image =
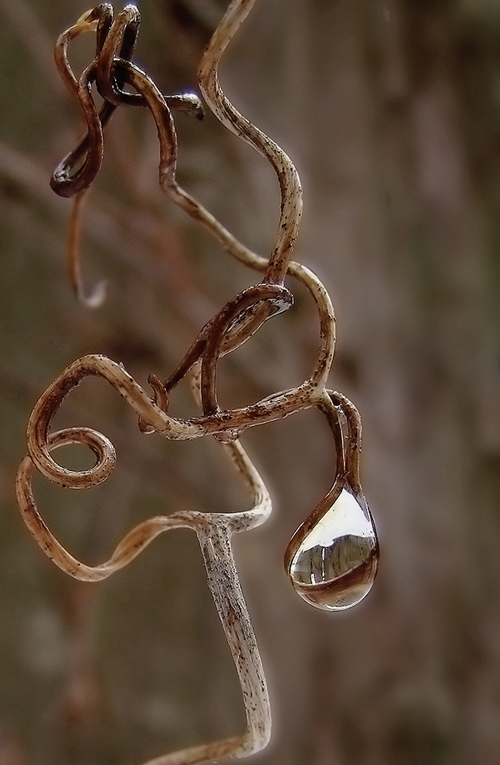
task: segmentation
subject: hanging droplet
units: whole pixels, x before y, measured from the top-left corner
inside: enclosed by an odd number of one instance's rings
[[[370,591],[375,577],[378,561],[378,542],[374,526],[367,506],[361,496],[356,497],[348,488],[344,487],[323,514],[307,529],[308,523],[297,532],[291,543],[292,552],[287,555],[289,576],[296,591],[304,600],[321,609],[330,610],[341,610],[349,608],[360,602]]]

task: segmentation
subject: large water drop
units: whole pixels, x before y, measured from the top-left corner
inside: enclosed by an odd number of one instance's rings
[[[321,609],[330,610],[343,610],[358,604],[370,591],[376,574],[378,559],[378,544],[375,529],[367,506],[361,496],[355,496],[347,488],[343,488],[323,514],[303,535],[299,530],[296,550],[292,552],[288,572],[294,588],[303,599]]]

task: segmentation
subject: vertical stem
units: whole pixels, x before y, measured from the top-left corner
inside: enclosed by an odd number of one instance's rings
[[[253,629],[239,581],[230,542],[231,532],[229,515],[227,523],[222,523],[219,516],[217,523],[197,530],[207,572],[207,579],[226,637],[235,664],[242,690],[247,720],[248,730],[242,739],[241,753],[246,755],[264,748],[269,741],[271,730],[271,714],[269,698],[262,663]]]

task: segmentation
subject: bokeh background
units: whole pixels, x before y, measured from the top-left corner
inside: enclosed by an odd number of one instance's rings
[[[332,482],[334,457],[322,418],[310,411],[245,434],[244,442],[266,477],[276,504],[269,524],[236,540],[236,556],[269,679],[275,722],[272,744],[254,760],[262,765],[494,765],[500,761],[500,259],[500,5],[494,0],[260,0],[223,61],[220,80],[236,105],[293,156],[303,180],[306,212],[295,258],[317,271],[334,297],[340,340],[330,382],[357,403],[364,421],[363,484],[381,534],[381,573],[369,598],[350,614],[316,613],[292,592],[281,563],[287,540]],[[232,665],[207,587],[195,535],[177,530],[157,541],[131,567],[99,586],[72,583],[36,548],[17,514],[13,490],[15,469],[23,455],[26,420],[37,397],[63,367],[87,351],[109,354],[145,385],[149,372],[167,377],[205,321],[256,276],[231,260],[158,192],[156,137],[148,113],[123,107],[106,130],[105,163],[86,210],[83,246],[85,284],[109,280],[107,304],[93,312],[77,304],[69,289],[63,260],[70,203],[55,196],[48,186],[49,175],[81,131],[78,109],[58,80],[50,53],[56,36],[88,7],[79,0],[1,0],[0,49],[0,764],[9,765],[128,765],[172,749],[239,732],[245,720]],[[134,416],[105,384],[90,380],[66,401],[59,423],[94,425],[114,440],[120,464],[107,485],[83,493],[35,483],[42,512],[72,550],[91,561],[103,560],[117,538],[138,519],[180,508],[237,510],[246,504],[215,443],[171,443],[139,433]],[[201,124],[179,114],[180,180],[243,241],[260,253],[270,252],[279,209],[278,184],[265,162],[208,116]],[[303,381],[311,371],[318,335],[317,320],[306,294],[296,289],[296,307],[266,325],[249,344],[221,364],[221,399],[228,405],[243,404]],[[223,0],[150,0],[141,4],[143,19],[136,58],[167,94],[193,88],[200,54],[225,6]],[[90,61],[91,41],[75,45],[75,66]],[[172,406],[187,412],[189,396],[180,390]]]

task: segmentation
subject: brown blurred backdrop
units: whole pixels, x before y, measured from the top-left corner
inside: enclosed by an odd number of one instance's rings
[[[342,615],[316,613],[293,593],[281,565],[285,544],[333,479],[333,453],[321,417],[307,412],[246,434],[244,440],[271,487],[276,509],[268,525],[237,540],[237,559],[269,679],[276,724],[270,748],[253,760],[263,765],[494,765],[500,761],[500,311],[497,295],[500,288],[500,5],[494,0],[260,0],[224,60],[220,80],[237,106],[290,153],[302,175],[306,214],[295,258],[317,271],[334,297],[340,338],[331,383],[357,403],[364,421],[363,486],[381,531],[381,571],[371,596],[357,609]],[[55,165],[74,144],[80,114],[57,79],[50,52],[56,36],[88,7],[78,0],[1,0],[0,49],[0,504],[0,765],[128,765],[172,749],[237,732],[243,727],[243,713],[231,660],[208,593],[195,535],[177,531],[159,540],[132,566],[103,585],[86,586],[69,581],[37,550],[17,514],[13,492],[15,468],[24,453],[25,423],[37,396],[65,365],[86,352],[108,353],[145,385],[149,372],[167,376],[207,318],[256,276],[232,261],[163,198],[157,187],[157,145],[149,114],[123,108],[106,131],[105,165],[86,210],[83,250],[86,284],[109,280],[107,305],[92,313],[76,303],[66,282],[64,252],[69,203],[51,193],[47,182]],[[106,486],[80,494],[36,483],[42,512],[72,549],[90,561],[103,560],[117,538],[138,519],[179,508],[235,509],[246,505],[214,443],[171,443],[139,434],[134,417],[104,383],[87,382],[65,405],[60,423],[95,425],[114,441],[120,465]],[[202,124],[179,114],[180,180],[254,250],[270,252],[279,207],[277,183],[264,161],[224,130],[210,114]],[[317,320],[306,295],[297,289],[294,311],[267,324],[247,346],[222,363],[221,397],[228,405],[243,404],[302,381],[310,372],[317,341]],[[198,57],[226,3],[221,0],[151,0],[142,4],[143,21],[136,58],[167,93],[194,88]],[[91,42],[77,45],[74,61],[89,61]],[[184,412],[189,398],[179,392],[173,405]]]

